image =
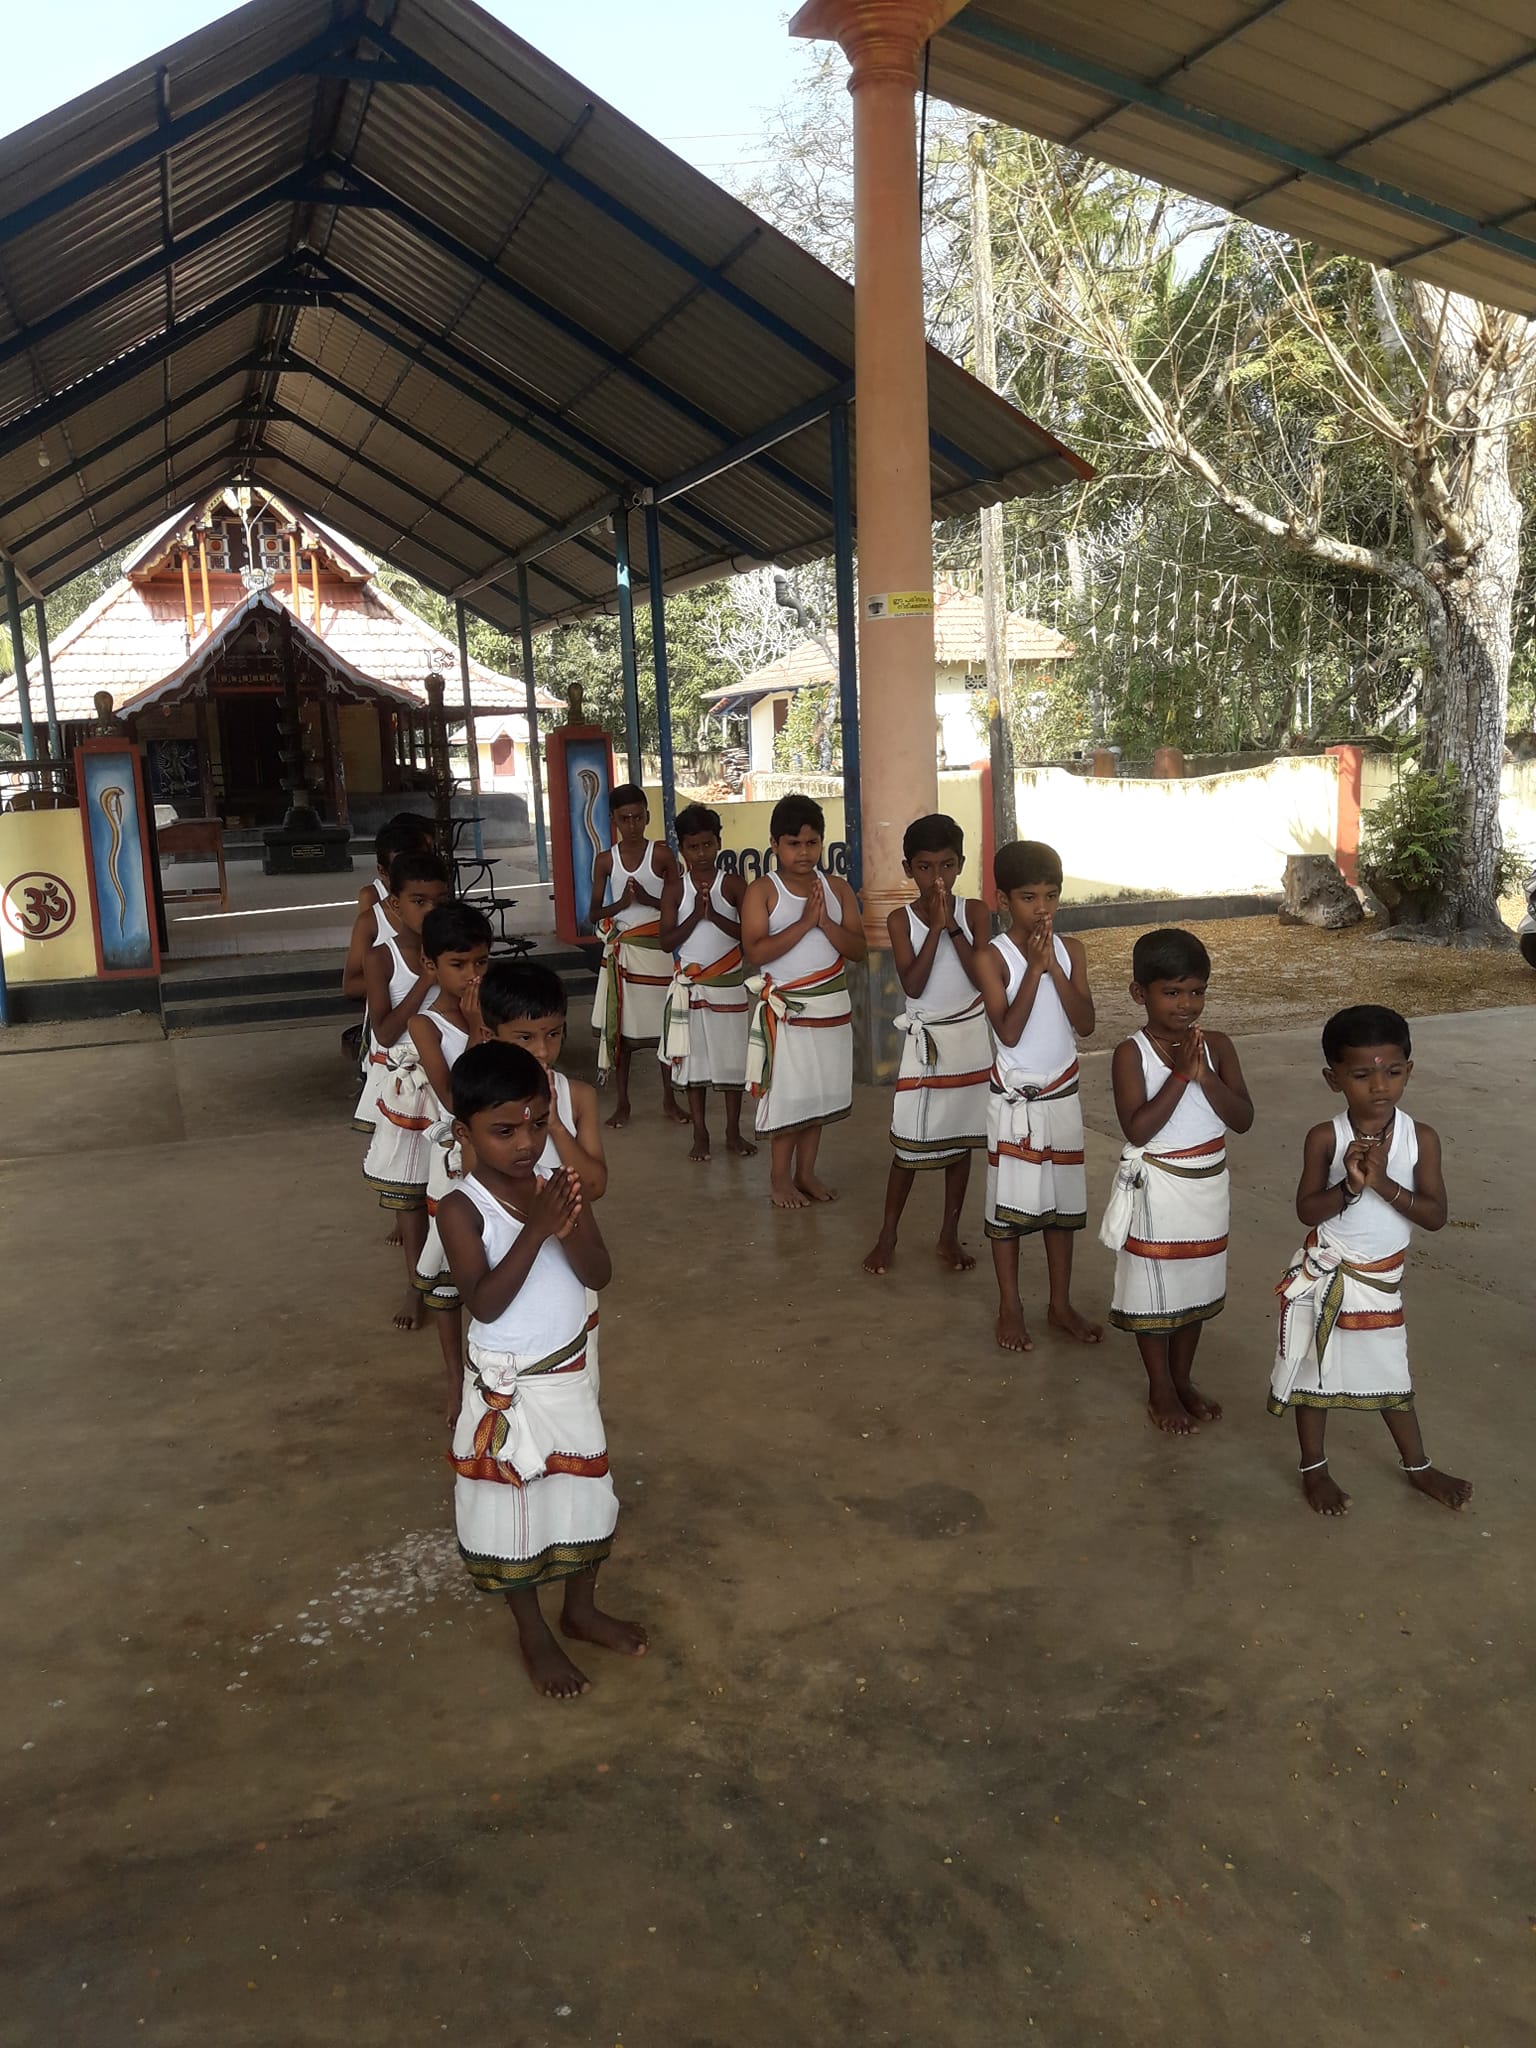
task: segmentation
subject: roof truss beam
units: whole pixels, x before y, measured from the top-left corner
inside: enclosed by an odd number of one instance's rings
[[[542,525],[547,517],[546,511],[456,451],[448,449],[419,430],[400,414],[376,406],[345,382],[309,358],[290,348],[278,367],[283,374],[306,375],[421,448]],[[309,424],[296,413],[291,416],[300,426]],[[504,544],[492,538],[490,545],[498,548]]]
[[[417,53],[388,30],[369,24],[365,32],[367,41],[382,51],[387,62],[329,58],[316,65],[323,74],[365,79],[375,84],[401,84],[422,87],[438,94],[523,157],[537,165],[547,179],[560,183],[773,337],[825,373],[841,380],[850,374],[850,366],[832,352],[820,346],[710,264],[580,172],[567,161]]]
[[[0,458],[34,440],[205,335],[239,313],[264,302],[268,291],[290,275],[286,258],[282,262],[211,303],[190,320],[133,349],[100,370],[53,393],[17,417],[0,432]]]
[[[1049,75],[1084,84],[1132,106],[1148,109],[1172,123],[1222,140],[1259,159],[1287,167],[1286,183],[1295,177],[1308,177],[1371,200],[1445,232],[1449,237],[1487,246],[1527,263],[1536,263],[1536,241],[1360,172],[1333,159],[1295,146],[1223,115],[1217,115],[1153,86],[966,10],[952,24],[948,33],[1004,52]],[[1276,186],[1266,186],[1239,203],[1239,209],[1255,204]]]
[[[573,318],[521,283],[447,229],[347,163],[330,166],[340,182],[324,203],[337,206],[358,205],[389,215],[523,307],[625,379],[639,386],[683,419],[728,446],[737,438],[733,429]],[[794,472],[769,457],[759,457],[758,464],[784,488],[830,518],[831,498]]]
[[[253,475],[252,481],[277,493],[292,512],[316,527],[323,527],[326,522],[319,519],[302,497],[283,485],[266,483]],[[452,588],[413,569],[406,570],[381,551],[375,550],[386,563],[447,602],[454,602]],[[507,624],[489,617],[483,610],[470,603],[464,608],[510,639],[513,635]],[[266,459],[298,468],[289,458],[273,449],[266,451]],[[310,473],[310,480],[323,490],[332,488],[323,480]]]
[[[623,456],[553,409],[539,404],[490,365],[457,346],[449,336],[436,334],[391,300],[337,268],[327,259],[320,269],[319,295],[352,323],[412,361],[422,361],[422,351],[430,349],[467,372],[470,381],[434,363],[428,366],[434,375],[517,430],[530,433],[531,437],[602,484],[618,488],[633,481]],[[667,522],[697,545],[702,543],[699,530],[739,552],[761,551],[759,546],[703,509],[689,505],[686,516],[696,531],[689,533],[681,518],[671,517]],[[593,467],[529,424],[524,413],[546,423],[595,456],[602,467]],[[360,312],[348,301],[356,296],[404,332],[396,333]],[[414,352],[404,347],[405,336],[419,345]]]
[[[359,467],[461,529],[494,552],[500,550],[504,543],[452,508],[295,411],[278,403],[266,408],[264,412],[253,406],[241,408],[241,416],[248,420],[266,420],[289,425],[312,436],[346,462]],[[578,603],[588,602],[589,593],[552,575],[548,579]],[[276,448],[268,449],[275,459],[288,459]]]
[[[60,467],[52,467],[43,479],[0,506],[0,521],[9,519],[12,515],[106,457],[180,410],[193,404],[221,385],[257,366],[263,358],[253,355],[229,363],[192,388],[174,398],[89,452]],[[68,516],[80,516],[85,508],[77,506]]]
[[[238,422],[242,408],[236,403],[167,446],[162,445],[149,457],[113,480],[113,491],[119,491],[140,481],[143,477],[176,461],[212,434],[222,432]],[[32,549],[61,528],[88,516],[88,507],[82,503],[72,506],[43,524],[29,529],[26,535],[26,545]],[[156,495],[171,495],[175,488],[174,479]],[[135,432],[140,432],[152,422],[140,422]]]
[[[225,117],[293,79],[314,75],[323,60],[357,39],[357,20],[343,18],[315,37],[188,112],[160,122],[143,136],[102,158],[82,172],[0,216],[0,246],[38,226],[79,201],[122,180],[136,170],[222,121]]]
[[[41,342],[79,322],[160,275],[165,270],[197,254],[269,208],[281,204],[306,204],[324,196],[311,176],[307,173],[285,176],[197,228],[169,241],[161,250],[111,276],[0,341],[0,364],[7,362]]]
[[[82,537],[35,566],[32,575],[41,584],[49,571],[77,554],[87,540],[95,543],[97,552],[75,566],[71,574],[79,573],[113,552],[116,547],[141,535],[149,523],[148,515],[157,510],[163,512],[171,508],[177,499],[188,500],[196,496],[203,482],[220,468],[229,471],[230,459],[227,448],[213,452],[179,480],[175,491],[168,491],[163,483],[156,490],[116,516],[108,528]]]
[[[292,470],[327,496],[339,499],[374,525],[388,528],[392,523],[382,517],[378,509],[353,496],[337,483],[312,469],[290,453],[269,446],[256,451],[248,460],[248,466],[254,469],[264,462],[280,464]],[[393,547],[407,541],[451,568],[460,579],[472,576],[473,570],[446,553],[434,543],[410,531],[396,528]],[[440,595],[451,596],[451,587],[428,583],[428,587],[438,589]],[[391,559],[391,548],[377,550],[387,559]],[[416,576],[415,570],[406,570],[407,574]]]

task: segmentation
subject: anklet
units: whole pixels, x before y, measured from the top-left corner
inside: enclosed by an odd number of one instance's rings
[[[1317,1470],[1327,1465],[1329,1461],[1326,1457],[1311,1464],[1298,1466],[1298,1472],[1303,1475]]]
[[[1400,1468],[1406,1474],[1413,1474],[1425,1471],[1431,1468],[1432,1462],[1427,1459],[1421,1464],[1410,1466],[1400,1460]]]

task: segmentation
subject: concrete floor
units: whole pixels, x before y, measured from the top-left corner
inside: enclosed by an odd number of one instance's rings
[[[358,892],[373,874],[372,856],[357,854],[350,873],[267,876],[257,860],[227,863],[228,909],[222,909],[217,898],[174,896],[167,900],[168,963],[172,967],[226,956],[294,952],[344,953],[350,936]],[[514,898],[505,920],[508,931],[539,933],[550,923],[550,885],[538,883],[536,851],[530,846],[486,848],[497,864],[494,871],[497,893]],[[164,866],[165,886],[177,890],[217,889],[217,873],[212,863],[177,861]],[[470,891],[469,901],[486,893],[484,885]]]
[[[991,1348],[989,1277],[946,1278],[928,1255],[921,1189],[900,1266],[885,1283],[861,1275],[884,1181],[886,1098],[864,1094],[823,1155],[845,1197],[834,1211],[780,1216],[763,1203],[763,1161],[690,1166],[676,1134],[650,1118],[613,1141],[613,1188],[601,1211],[618,1272],[604,1309],[604,1402],[624,1512],[606,1597],[652,1627],[648,1659],[602,1662],[587,1700],[556,1708],[531,1695],[500,1606],[468,1592],[453,1549],[434,1341],[389,1332],[396,1271],[358,1179],[346,1071],[326,1030],[97,1047],[0,1062],[1,1195],[8,1289],[0,1464],[9,1651],[0,1670],[1,1962],[6,2048],[112,2048],[129,2043],[411,2048],[443,2035],[590,2048],[783,2048],[797,2043],[1210,2045],[1508,2047],[1532,2038],[1532,1389],[1528,1017],[1512,1010],[1424,1022],[1411,1104],[1445,1133],[1455,1227],[1416,1252],[1408,1308],[1429,1447],[1479,1488],[1462,1518],[1409,1493],[1374,1418],[1339,1419],[1330,1442],[1356,1512],[1330,1525],[1299,1504],[1292,1430],[1265,1416],[1272,1284],[1299,1235],[1289,1207],[1301,1127],[1326,1109],[1311,1030],[1244,1040],[1261,1129],[1235,1148],[1233,1300],[1201,1354],[1227,1419],[1187,1444],[1145,1427],[1129,1340],[1008,1360]],[[1091,1203],[1101,1203],[1114,1151],[1103,1056],[1088,1062]],[[1080,1252],[1080,1298],[1104,1305],[1110,1262],[1090,1236]]]

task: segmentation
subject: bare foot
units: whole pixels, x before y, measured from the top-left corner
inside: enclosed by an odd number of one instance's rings
[[[591,1689],[591,1682],[566,1654],[546,1624],[541,1624],[540,1633],[520,1634],[520,1646],[524,1662],[535,1690],[547,1698],[563,1701],[581,1696]]]
[[[831,1203],[838,1199],[837,1191],[825,1185],[813,1173],[797,1178],[795,1184],[810,1201],[817,1203]]]
[[[614,1112],[606,1121],[606,1127],[615,1130],[621,1130],[627,1127],[631,1116],[630,1104],[626,1101],[618,1104]]]
[[[1182,1405],[1190,1416],[1201,1422],[1213,1422],[1221,1417],[1223,1411],[1220,1404],[1203,1396],[1191,1383],[1186,1382],[1181,1384],[1175,1381],[1175,1390]]]
[[[688,1112],[680,1106],[673,1095],[669,1094],[663,1100],[663,1117],[676,1124],[685,1125],[692,1122]]]
[[[708,1136],[696,1136],[688,1157],[692,1161],[699,1163],[709,1163],[711,1158],[710,1141]]]
[[[1069,1304],[1060,1311],[1053,1307],[1048,1310],[1048,1324],[1075,1341],[1087,1344],[1094,1344],[1102,1341],[1103,1331],[1101,1326],[1088,1321]]]
[[[405,1332],[417,1331],[423,1326],[425,1311],[423,1299],[416,1289],[412,1288],[407,1292],[401,1307],[392,1318],[393,1328]]]
[[[397,1248],[403,1244],[403,1237],[401,1223],[397,1214],[389,1232],[384,1241],[387,1246]]]
[[[1309,1505],[1318,1513],[1338,1517],[1348,1512],[1351,1498],[1341,1490],[1325,1468],[1302,1474],[1304,1494]]]
[[[1033,1350],[1033,1344],[1021,1313],[1002,1309],[998,1315],[996,1326],[996,1340],[998,1347],[1006,1351],[1028,1352]]]
[[[863,1262],[863,1271],[875,1276],[884,1276],[889,1270],[894,1258],[895,1240],[882,1234]]]
[[[939,1239],[937,1246],[937,1257],[951,1270],[958,1273],[973,1270],[977,1260],[957,1237]]]
[[[800,1209],[810,1206],[810,1199],[791,1181],[772,1179],[770,1183],[770,1201],[776,1209]]]
[[[631,1657],[644,1656],[648,1646],[647,1632],[641,1625],[609,1615],[594,1606],[576,1614],[563,1613],[560,1622],[561,1633],[571,1639],[585,1642]]]
[[[758,1147],[737,1134],[726,1138],[726,1149],[728,1153],[744,1158],[748,1158],[757,1156]]]
[[[1415,1488],[1443,1505],[1458,1511],[1465,1506],[1472,1496],[1473,1488],[1471,1483],[1443,1472],[1431,1466],[1421,1472],[1406,1472],[1405,1476]]]
[[[1184,1436],[1198,1433],[1197,1423],[1172,1390],[1165,1393],[1154,1393],[1148,1402],[1147,1413],[1154,1426],[1166,1433]]]

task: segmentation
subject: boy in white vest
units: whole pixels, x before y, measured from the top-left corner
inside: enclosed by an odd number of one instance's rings
[[[1438,1233],[1448,1219],[1439,1134],[1402,1111],[1401,1100],[1413,1071],[1409,1025],[1399,1013],[1378,1005],[1358,1005],[1333,1015],[1323,1029],[1324,1079],[1345,1105],[1333,1120],[1313,1126],[1305,1140],[1295,1210],[1309,1233],[1280,1283],[1280,1329],[1269,1403],[1271,1413],[1295,1412],[1300,1455],[1299,1470],[1308,1504],[1319,1514],[1343,1514],[1351,1503],[1332,1476],[1324,1438],[1330,1410],[1377,1410],[1386,1422],[1410,1485],[1442,1504],[1459,1511],[1473,1495],[1470,1483],[1436,1468],[1426,1456],[1410,1376],[1401,1288],[1406,1252],[1414,1226]]]
[[[682,869],[664,883],[660,908],[661,944],[673,956],[674,972],[664,1011],[659,1056],[677,1088],[685,1091],[693,1130],[692,1161],[707,1163],[711,1155],[707,1115],[708,1090],[717,1089],[724,1097],[727,1152],[742,1157],[753,1157],[758,1149],[741,1135],[740,1118],[746,1074],[750,998],[741,940],[740,910],[747,884],[739,875],[719,873],[722,822],[717,811],[696,803],[678,813],[674,822]]]
[[[1000,1300],[995,1339],[1004,1351],[1032,1350],[1019,1290],[1020,1239],[1037,1233],[1043,1238],[1049,1282],[1048,1321],[1075,1342],[1099,1342],[1103,1331],[1080,1315],[1069,1299],[1074,1235],[1086,1223],[1086,1179],[1076,1040],[1092,1036],[1096,1016],[1081,942],[1053,931],[1064,878],[1059,854],[1043,842],[1015,841],[998,848],[994,861],[994,881],[1010,921],[1009,928],[975,953],[976,975],[996,1043],[989,1099],[986,1234],[991,1242]]]
[[[1184,1436],[1221,1416],[1221,1406],[1196,1389],[1190,1377],[1202,1327],[1224,1307],[1230,1203],[1226,1133],[1248,1131],[1254,1114],[1236,1051],[1226,1034],[1201,1029],[1211,962],[1201,940],[1180,929],[1162,929],[1143,934],[1134,942],[1131,996],[1146,1012],[1145,1026],[1115,1049],[1112,1066],[1113,1099],[1126,1142],[1100,1239],[1118,1254],[1110,1322],[1135,1336],[1148,1381],[1148,1416],[1161,1431]]]
[[[908,1001],[894,1021],[904,1037],[891,1117],[892,1158],[880,1235],[863,1263],[865,1272],[883,1276],[893,1261],[901,1215],[919,1172],[943,1171],[944,1201],[937,1248],[940,1260],[955,1273],[973,1270],[976,1261],[959,1239],[959,1225],[969,1179],[972,1150],[985,1147],[992,1048],[985,1010],[974,976],[975,950],[987,940],[988,919],[983,905],[954,895],[964,863],[963,831],[954,818],[933,813],[910,824],[903,837],[903,870],[918,890],[916,902],[891,912],[887,925],[893,962]]]

